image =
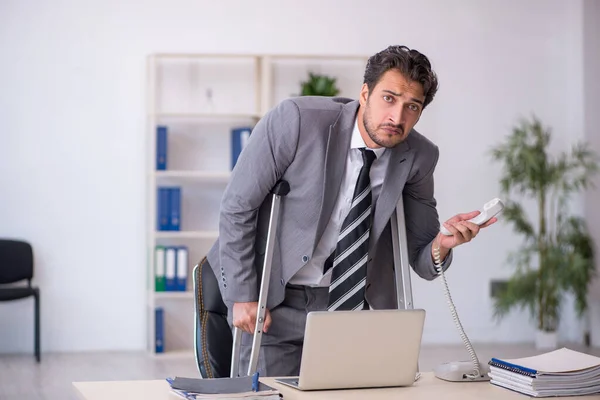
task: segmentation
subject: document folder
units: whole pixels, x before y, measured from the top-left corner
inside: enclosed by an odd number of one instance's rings
[[[229,398],[233,397],[242,399],[245,398],[259,398],[262,400],[273,400],[282,398],[279,392],[275,389],[258,381],[258,373],[254,376],[250,376],[230,378],[200,379],[177,377],[168,380],[173,391],[183,397],[190,399],[210,399]]]

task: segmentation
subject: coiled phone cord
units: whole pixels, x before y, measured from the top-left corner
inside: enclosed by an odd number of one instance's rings
[[[447,302],[451,311],[452,317],[459,331],[461,337],[471,357],[471,359],[474,365],[474,372],[471,374],[466,374],[466,378],[475,379],[480,377],[480,364],[477,356],[462,326],[451,297],[449,289],[443,269],[441,265],[439,243],[434,248],[433,252],[434,256],[434,261],[436,272],[442,277],[442,281]]]

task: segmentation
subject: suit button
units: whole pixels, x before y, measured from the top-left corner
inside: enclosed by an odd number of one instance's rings
[[[281,279],[280,281],[281,285],[284,285],[285,284],[284,279]]]
[[[308,262],[309,258],[307,255],[303,255],[302,258],[302,260],[304,263]]]

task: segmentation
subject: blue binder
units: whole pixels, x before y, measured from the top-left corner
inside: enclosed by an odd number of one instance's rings
[[[251,127],[243,127],[241,128],[236,128],[232,129],[231,134],[231,169],[233,170],[241,153],[247,142],[250,136],[251,132]]]
[[[167,170],[167,126],[157,126],[156,131],[157,136],[156,147],[156,170]]]
[[[176,231],[180,231],[181,221],[181,187],[172,187],[169,189],[170,197],[169,230]]]
[[[176,259],[177,257],[176,266],[176,290],[181,291],[186,291],[187,287],[188,273],[188,265],[189,261],[188,250],[187,246],[178,246],[176,249]]]
[[[173,246],[169,246],[165,248],[165,291],[177,291],[177,248]]]
[[[170,212],[171,208],[171,197],[169,188],[163,187],[159,187],[157,197],[157,230],[162,231],[170,230],[171,218]]]
[[[155,353],[164,353],[164,309],[161,307],[157,307],[155,310]]]

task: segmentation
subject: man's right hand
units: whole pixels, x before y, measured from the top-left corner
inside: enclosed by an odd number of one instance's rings
[[[258,302],[245,302],[243,303],[234,303],[233,308],[233,325],[238,328],[250,334],[254,334],[257,314]],[[263,332],[267,333],[271,323],[271,316],[269,310],[265,309],[265,321],[263,327]]]

